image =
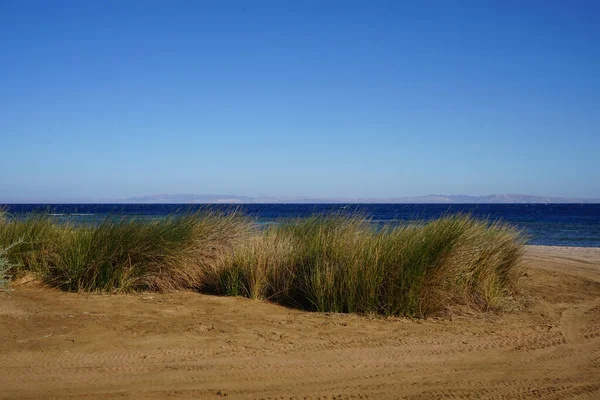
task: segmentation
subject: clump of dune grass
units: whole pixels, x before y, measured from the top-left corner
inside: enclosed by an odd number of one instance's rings
[[[235,248],[215,269],[212,288],[214,292],[225,295],[242,296],[257,299],[267,299],[272,301],[284,303],[290,301],[290,294],[295,290],[294,285],[298,283],[294,276],[297,258],[300,254],[298,245],[290,236],[284,233],[279,228],[269,227],[261,231],[257,231],[248,239]]]
[[[101,223],[75,229],[69,235],[64,246],[57,251],[52,262],[54,266],[47,279],[59,287],[68,290],[95,290],[118,291],[143,290],[199,289],[210,288],[212,270],[237,243],[244,238],[252,227],[250,220],[238,213],[223,214],[206,212],[199,214],[175,215],[152,221],[118,217],[109,217]]]
[[[8,285],[12,276],[11,271],[15,266],[9,259],[8,254],[13,248],[21,244],[22,240],[18,240],[7,247],[0,248],[0,291],[7,291]],[[2,217],[0,214],[0,218]]]
[[[315,216],[274,226],[241,247],[235,249],[229,260],[223,265],[220,290],[225,294],[263,298],[316,311],[375,313],[390,315],[423,316],[446,309],[449,305],[464,304],[480,309],[499,309],[503,298],[514,288],[524,238],[521,233],[506,225],[477,220],[465,215],[448,216],[431,222],[399,227],[385,226],[378,230],[361,215],[335,215],[331,216]]]
[[[23,218],[15,219],[10,219],[3,211],[0,215],[0,247],[6,249],[5,257],[11,266],[11,275],[17,276],[24,272],[30,272],[41,275],[47,273],[50,267],[49,263],[51,256],[64,246],[65,234],[70,230],[70,226],[56,224],[49,215],[42,213],[32,213]]]
[[[9,270],[12,266],[6,256],[7,249],[0,249],[0,291],[6,290],[9,282]]]
[[[464,305],[482,310],[499,309],[515,287],[524,238],[520,232],[505,224],[475,219],[467,215],[452,215],[431,221],[399,226],[387,225],[377,228],[362,214],[317,215],[258,228],[254,220],[237,212],[222,213],[206,210],[199,213],[185,213],[154,220],[112,216],[96,224],[78,225],[59,223],[44,214],[34,214],[18,219],[0,219],[0,248],[4,248],[4,274],[16,275],[29,271],[51,285],[70,291],[112,291],[193,289],[201,292],[263,299],[308,310],[342,312],[374,313],[392,315],[426,316],[456,305]]]
[[[444,308],[445,305],[464,304],[482,310],[499,309],[507,297],[514,292],[521,273],[519,266],[523,251],[522,245],[525,239],[522,233],[505,224],[497,222],[491,223],[469,219],[460,219],[453,221],[461,233],[456,239],[451,249],[440,260],[436,268],[429,274],[421,295],[421,314]]]
[[[52,285],[65,290],[80,291],[111,291],[193,289],[212,290],[216,267],[233,248],[248,236],[254,225],[251,219],[235,211],[223,213],[208,210],[196,213],[184,213],[150,221],[142,219],[111,216],[96,224],[76,225],[69,223],[58,223],[46,214],[32,214],[22,218],[0,220],[0,246],[5,247],[16,242],[7,252],[6,256],[15,275],[25,272],[30,272]]]

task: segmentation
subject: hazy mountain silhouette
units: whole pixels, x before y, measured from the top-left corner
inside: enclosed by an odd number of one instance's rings
[[[272,197],[268,196],[254,197],[233,195],[205,194],[159,194],[153,195],[131,197],[121,201],[125,203],[425,203],[462,204],[473,203],[477,204],[512,203],[518,204],[529,203],[541,204],[548,203],[600,203],[600,199],[574,198],[527,195],[523,194],[494,194],[481,196],[461,195],[447,195],[435,194],[423,196],[411,197],[367,198],[351,198],[289,197]]]

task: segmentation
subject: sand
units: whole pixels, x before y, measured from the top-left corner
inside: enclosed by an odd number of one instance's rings
[[[514,301],[513,309],[502,314],[460,312],[450,317],[425,320],[311,313],[248,299],[215,297],[186,292],[167,294],[146,293],[122,295],[64,293],[35,284],[19,285],[10,294],[0,293],[0,398],[179,398],[342,399],[357,398],[464,399],[600,399],[600,248],[588,249],[531,246],[527,248],[521,297]]]

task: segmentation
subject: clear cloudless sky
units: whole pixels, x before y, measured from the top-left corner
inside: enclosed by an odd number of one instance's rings
[[[600,197],[600,1],[249,1],[58,1],[1,0],[0,11],[0,197],[5,199],[46,200],[69,198],[106,199],[158,193],[223,193],[254,196],[384,197],[422,195],[434,193],[459,194],[522,193],[555,196]]]

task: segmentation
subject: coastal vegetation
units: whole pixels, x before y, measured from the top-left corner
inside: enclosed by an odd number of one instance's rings
[[[5,255],[7,251],[6,249],[0,249],[0,291],[2,290],[6,290],[6,288],[9,282],[8,280],[9,276],[8,277],[8,272],[11,267]]]
[[[261,226],[252,218],[239,212],[219,212],[208,209],[201,212],[178,214],[159,219],[147,220],[115,215],[97,223],[81,224],[58,222],[50,216],[39,213],[17,218],[0,217],[0,249],[5,249],[0,260],[5,269],[2,276],[32,274],[49,285],[68,291],[166,291],[184,289],[214,294],[249,297],[316,311],[374,313],[389,315],[426,316],[456,305],[465,305],[480,310],[499,309],[515,289],[524,239],[521,232],[506,224],[475,219],[468,215],[449,215],[433,221],[398,225],[377,225],[361,214],[318,215]]]

